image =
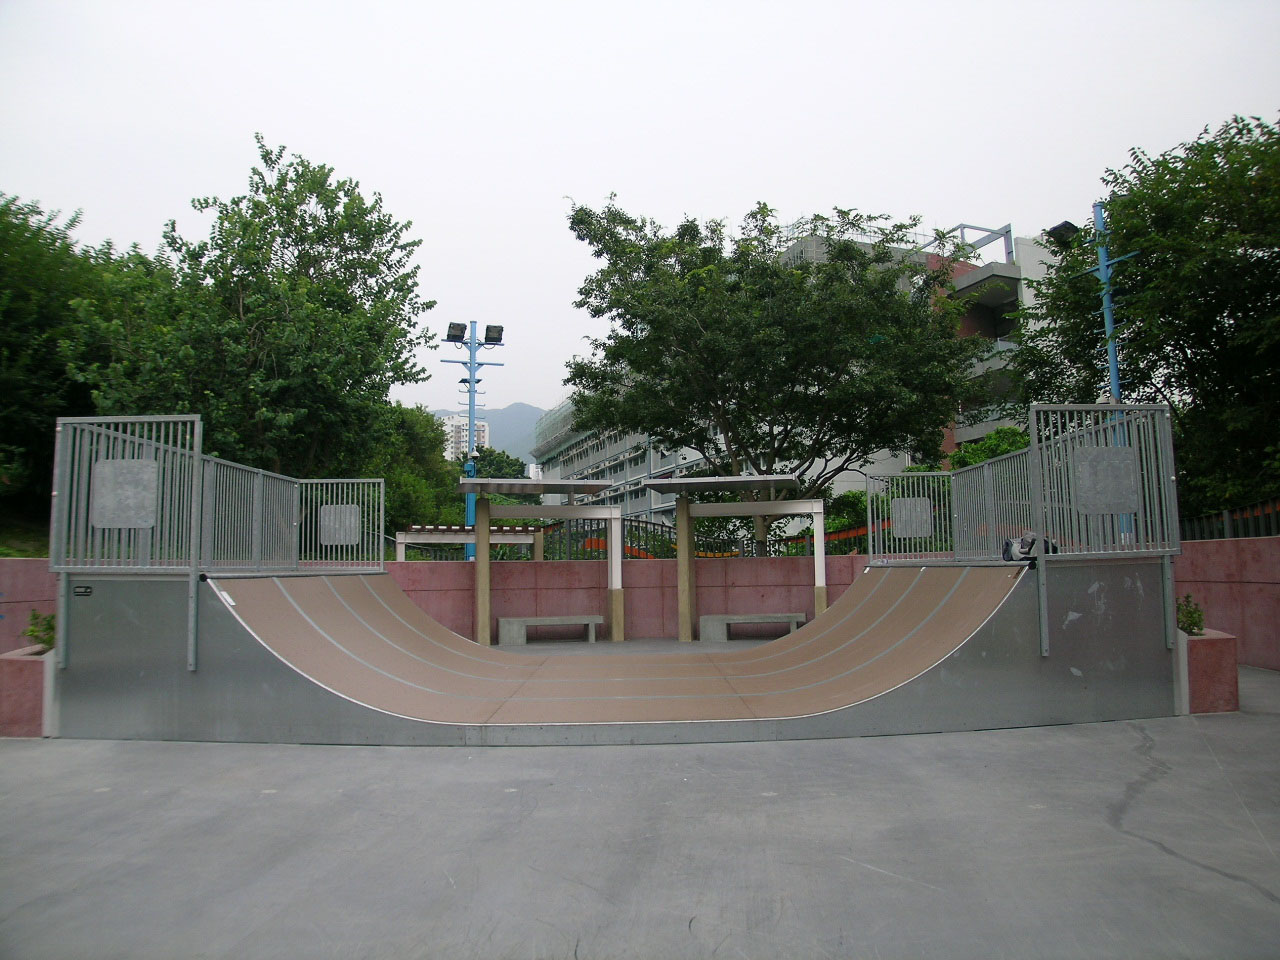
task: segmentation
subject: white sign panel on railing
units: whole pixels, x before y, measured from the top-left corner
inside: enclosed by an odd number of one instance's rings
[[[105,459],[93,463],[90,502],[90,524],[97,529],[119,528],[148,529],[155,525],[159,476],[159,465],[155,460],[129,459]]]

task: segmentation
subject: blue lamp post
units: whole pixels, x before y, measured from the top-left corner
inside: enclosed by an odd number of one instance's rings
[[[1136,255],[1137,251],[1114,258],[1110,256],[1106,242],[1107,234],[1104,206],[1102,202],[1095,202],[1093,206],[1094,220],[1094,243],[1097,249],[1098,265],[1087,270],[1098,278],[1101,286],[1101,296],[1109,371],[1110,400],[1114,404],[1120,403],[1122,398],[1111,283],[1114,265]],[[1079,232],[1079,228],[1067,220],[1045,232],[1054,240],[1061,243],[1067,243]]]
[[[477,339],[477,321],[470,321],[469,330],[461,323],[449,323],[445,340],[469,351],[467,360],[446,359],[441,362],[461,364],[467,368],[467,376],[460,381],[466,388],[468,399],[468,423],[467,458],[464,469],[467,477],[476,477],[476,455],[475,432],[477,386],[480,382],[477,373],[481,367],[488,365],[501,367],[502,363],[477,361],[477,355],[482,348],[492,348],[502,345],[503,326],[499,325],[486,325],[483,341]],[[476,520],[476,495],[469,492],[466,496],[466,511],[465,522],[467,526],[474,527]],[[475,556],[474,542],[465,546],[465,559],[474,560]]]

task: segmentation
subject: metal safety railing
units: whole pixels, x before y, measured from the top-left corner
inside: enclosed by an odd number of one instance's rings
[[[1170,417],[1168,408],[1162,405],[1034,405],[1031,412],[1031,462],[1037,531],[1061,554],[1100,557],[1118,554],[1167,555],[1180,551]]]
[[[194,416],[61,418],[58,425],[51,524],[51,569],[57,572],[226,572],[371,571],[384,569],[382,540],[385,494],[382,480],[299,480],[201,454],[201,420]]]
[[[1037,553],[1053,556],[1099,558],[1121,555],[1167,556],[1180,551],[1169,409],[1161,405],[1032,405],[1029,447],[953,473],[915,473],[868,477],[869,552],[874,563],[999,561],[1005,541],[1032,534],[1038,543]]]
[[[1182,541],[1194,540],[1225,539],[1280,536],[1280,496],[1240,507],[1231,508],[1210,514],[1181,520],[1180,533]]]
[[[204,476],[201,568],[207,570],[289,571],[298,568],[299,480],[210,457],[204,457]]]
[[[58,421],[50,537],[51,569],[68,572],[123,568],[140,571],[189,571],[196,561],[199,525],[195,510],[200,494],[199,480],[201,427],[198,417],[146,417],[63,418]]]
[[[955,560],[955,525],[952,507],[953,479],[950,473],[923,472],[868,477],[868,517],[869,551],[873,558],[902,561]]]
[[[1018,539],[1032,530],[1033,497],[1031,491],[1028,450],[1020,450],[953,472],[953,499],[955,510],[955,556],[957,560],[979,561],[999,559],[1006,539]]]
[[[325,480],[299,480],[300,507],[299,512],[299,568],[350,569],[383,568],[384,480]]]

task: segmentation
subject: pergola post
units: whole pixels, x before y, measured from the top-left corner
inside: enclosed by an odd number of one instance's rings
[[[676,527],[677,549],[678,638],[680,642],[693,642],[693,626],[695,582],[693,576],[693,537],[689,497],[682,495],[676,499]]]
[[[625,610],[622,580],[623,540],[623,524],[620,510],[609,517],[607,522],[608,586],[610,621],[610,638],[612,642],[622,642],[625,638]]]
[[[815,501],[817,507],[812,511],[813,551],[815,570],[815,585],[814,589],[815,609],[815,617],[823,613],[827,608],[827,591],[825,557],[825,530],[824,511],[822,501]]]
[[[622,583],[623,532],[621,509],[615,506],[589,505],[491,504],[487,495],[495,493],[517,496],[524,495],[567,494],[572,502],[578,494],[598,494],[609,487],[609,483],[590,481],[547,481],[522,478],[464,478],[459,481],[460,492],[478,494],[475,538],[477,557],[475,588],[476,642],[488,645],[492,643],[490,629],[491,613],[489,551],[490,538],[489,525],[495,518],[604,519],[608,525],[608,610],[611,626],[611,640],[625,639],[624,598]],[[533,535],[533,553],[536,560],[544,557],[544,540],[541,531]]]
[[[491,617],[490,538],[490,502],[487,496],[480,494],[476,500],[476,517],[474,529],[475,543],[475,610],[474,641],[482,645],[491,645],[490,621]]]

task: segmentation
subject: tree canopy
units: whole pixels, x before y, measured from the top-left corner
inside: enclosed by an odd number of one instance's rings
[[[974,361],[986,347],[979,339],[958,337],[959,304],[944,297],[951,276],[945,257],[907,254],[916,220],[899,223],[846,210],[809,218],[802,233],[815,238],[820,256],[783,258],[789,241],[769,206],[758,204],[731,237],[723,222],[685,219],[672,231],[622,210],[612,200],[599,211],[576,204],[568,217],[571,229],[603,265],[582,284],[576,305],[611,323],[607,335],[591,340],[592,355],[573,359],[569,373],[578,428],[645,432],[665,451],[692,447],[716,476],[799,472],[807,478],[806,498],[823,489],[837,473],[859,466],[883,448],[928,457],[940,454],[943,429],[954,419]]]
[[[383,408],[382,414],[369,425],[371,454],[358,471],[369,476],[381,476],[386,482],[386,526],[389,531],[404,530],[416,524],[462,524],[464,517],[463,499],[458,492],[459,464],[444,457],[446,434],[442,422],[422,406],[410,407],[394,404]]]
[[[476,476],[487,478],[521,478],[526,476],[527,466],[524,461],[505,452],[491,447],[479,446],[476,451]],[[460,458],[460,463],[466,458]]]
[[[1025,430],[1010,426],[1000,426],[979,438],[962,444],[948,455],[948,460],[951,470],[957,470],[984,462],[987,460],[1026,448],[1029,444],[1029,435]]]
[[[92,413],[88,392],[68,380],[59,355],[58,342],[71,335],[77,319],[71,303],[87,293],[95,281],[94,253],[79,247],[71,236],[80,219],[78,214],[63,220],[58,213],[46,213],[37,205],[0,193],[0,501],[11,510],[35,500],[45,510],[50,483],[55,421],[58,416]]]
[[[165,249],[154,259],[135,251],[106,263],[103,291],[80,301],[83,338],[70,355],[72,374],[92,388],[99,413],[202,412],[208,425],[206,447],[220,456],[300,476],[349,472],[367,456],[370,425],[385,413],[390,385],[427,379],[412,354],[432,341],[431,333],[416,330],[416,317],[434,304],[419,297],[413,253],[420,241],[408,239],[409,223],[399,223],[384,211],[378,193],[367,200],[353,179],[335,179],[331,168],[267,145],[256,137],[261,165],[252,168],[247,195],[193,200],[195,210],[214,214],[208,239],[192,242],[180,236],[173,221],[164,233]]]
[[[1113,283],[1123,398],[1130,402],[1165,402],[1172,406],[1182,513],[1191,515],[1280,494],[1280,375],[1280,129],[1261,120],[1234,117],[1217,129],[1154,157],[1140,150],[1130,151],[1130,163],[1103,176],[1111,256],[1134,255],[1116,266]],[[1107,388],[1098,281],[1086,271],[1098,262],[1093,233],[1085,229],[1062,252],[1061,260],[1036,287],[1037,304],[1024,314],[1024,346],[1013,358],[1030,400],[1093,403]]]
[[[433,305],[419,297],[410,226],[387,215],[377,194],[367,198],[354,180],[335,178],[332,169],[268,147],[257,137],[260,165],[252,169],[248,194],[225,201],[209,198],[193,200],[194,209],[214,215],[207,240],[188,242],[170,222],[158,254],[78,246],[71,236],[79,215],[66,219],[0,193],[0,507],[8,514],[47,512],[55,418],[60,415],[201,413],[205,422],[205,452],[301,477],[374,475],[387,478],[387,526],[462,521],[457,465],[445,460],[442,425],[428,411],[389,403],[390,385],[427,379],[413,352],[433,339],[417,329],[417,317]]]

